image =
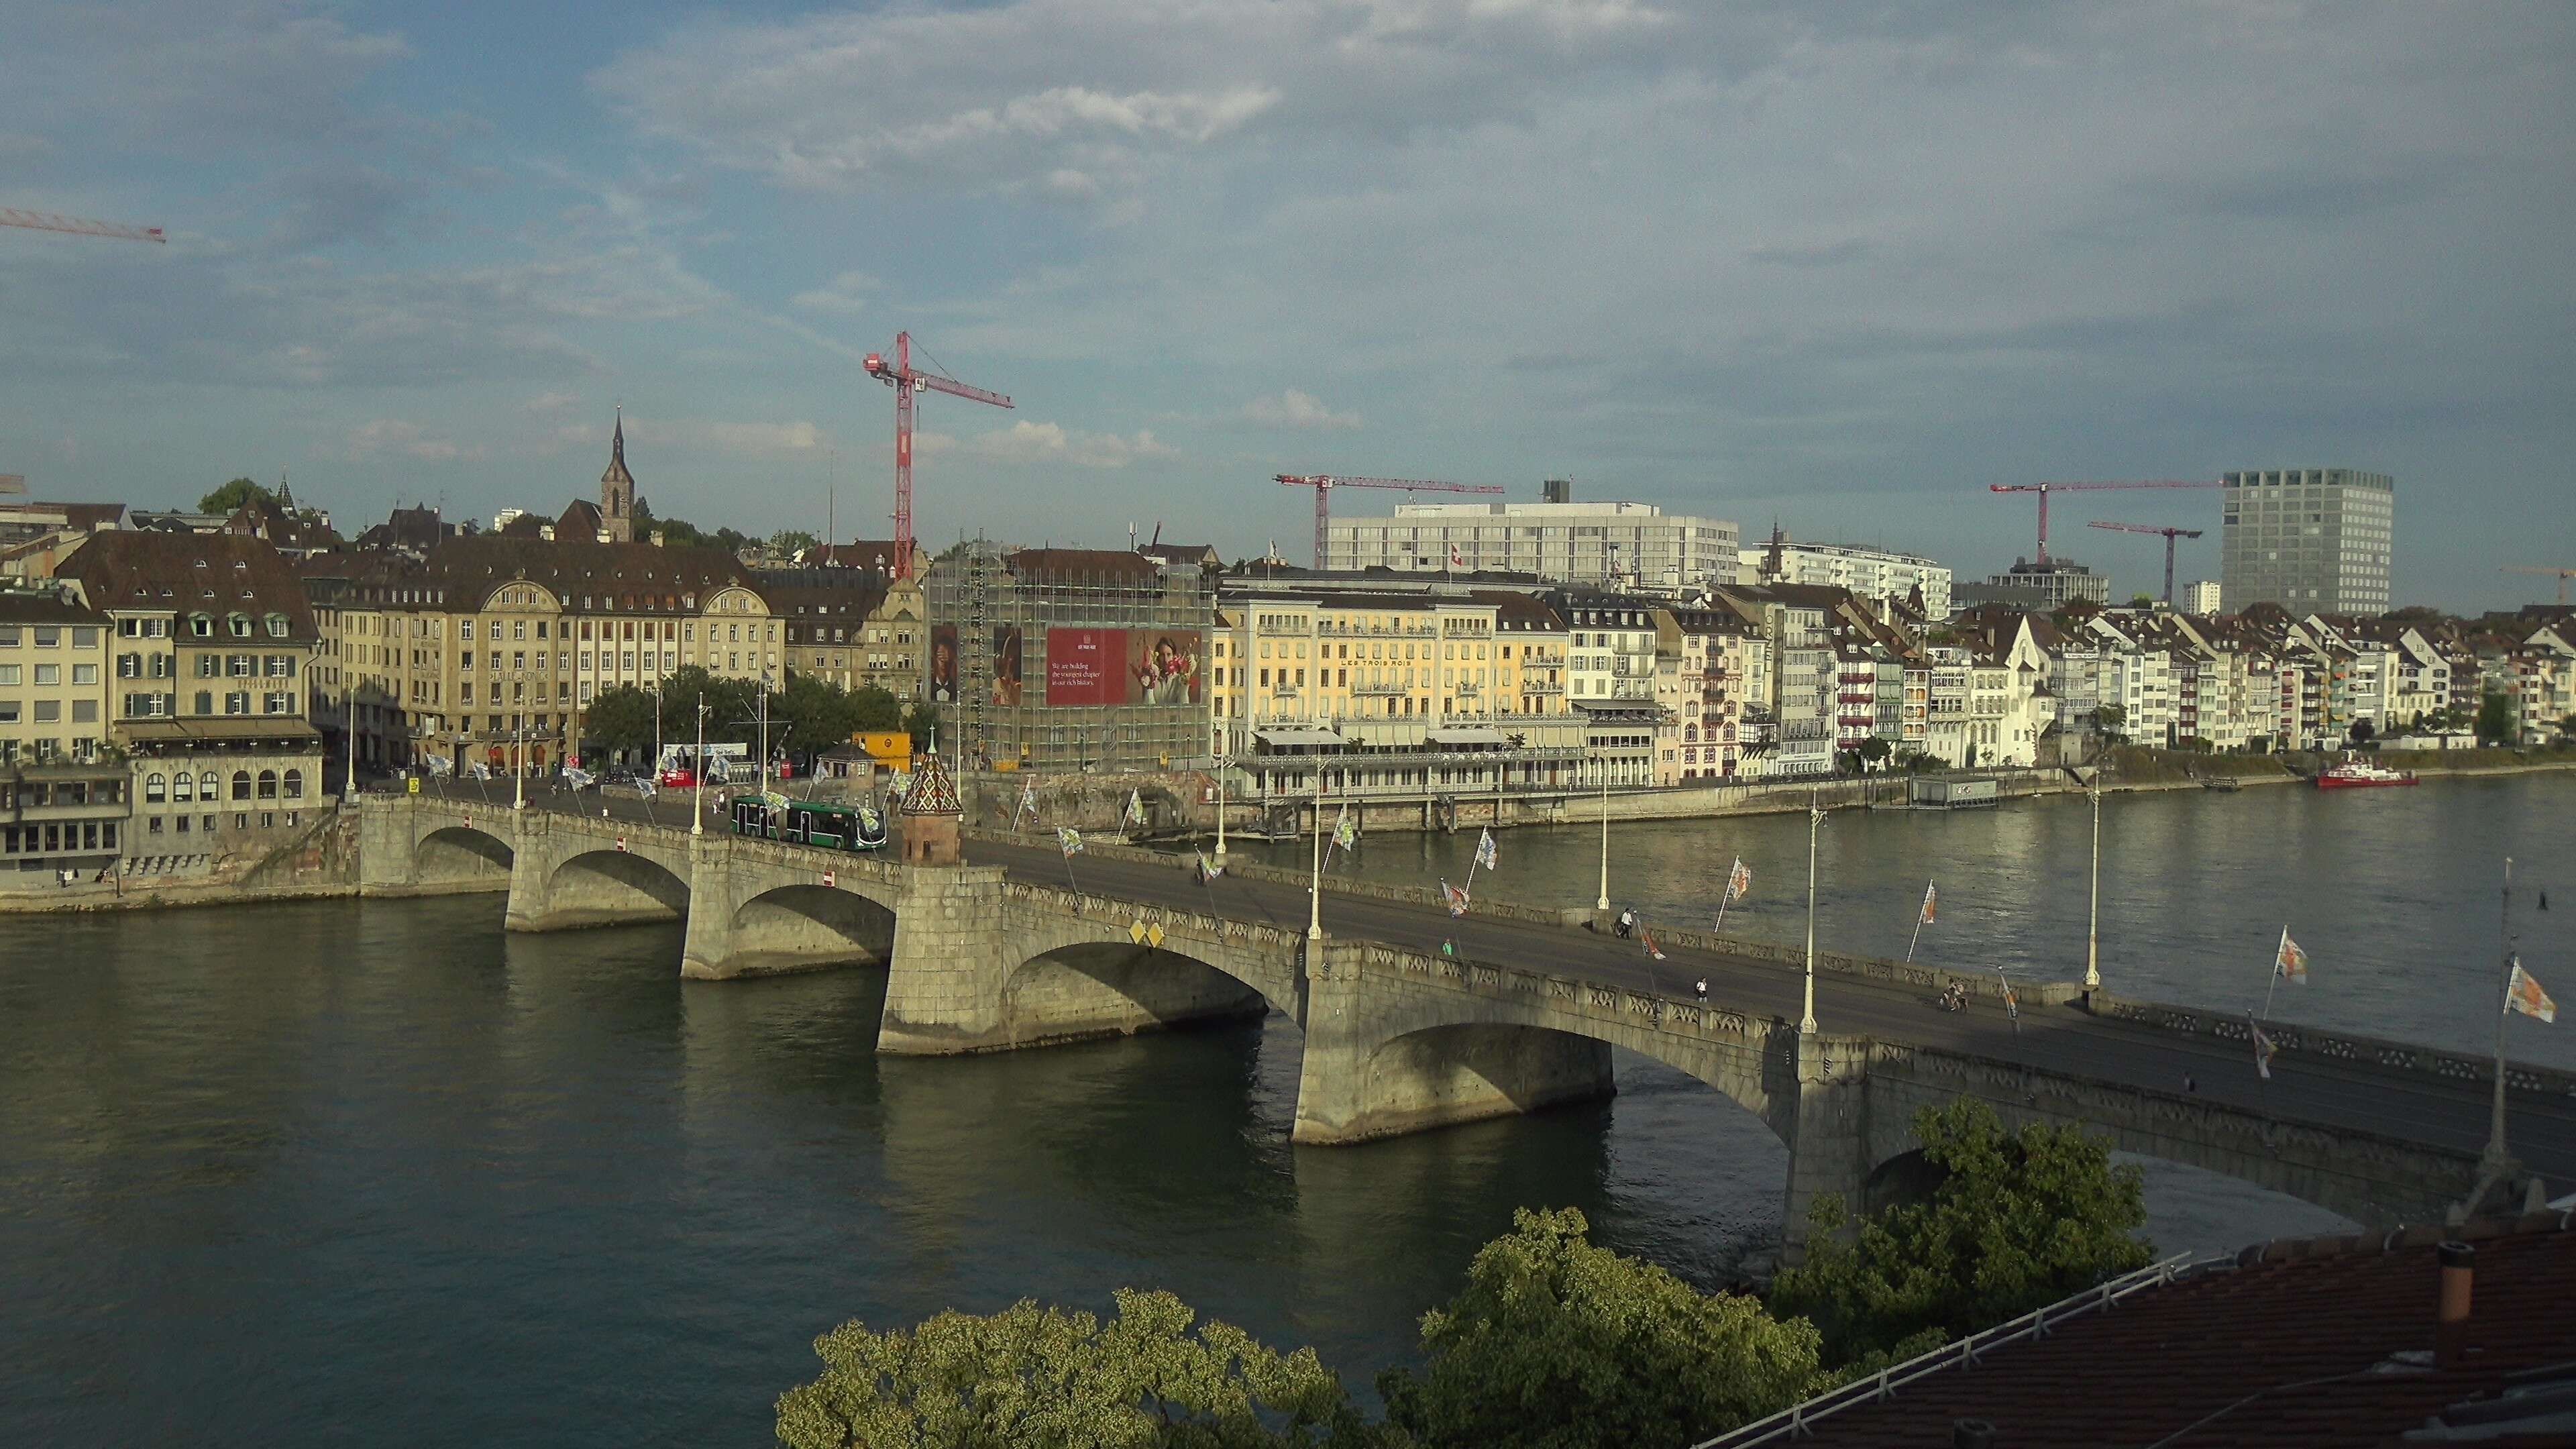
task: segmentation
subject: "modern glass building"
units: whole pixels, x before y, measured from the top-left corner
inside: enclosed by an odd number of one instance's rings
[[[2230,613],[2257,602],[2276,602],[2295,614],[2372,616],[2390,608],[2394,483],[2389,475],[2337,468],[2240,471],[2222,474],[2222,605]]]

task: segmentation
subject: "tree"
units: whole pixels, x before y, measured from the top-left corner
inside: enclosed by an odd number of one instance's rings
[[[206,514],[230,515],[247,504],[275,503],[275,494],[249,477],[237,477],[200,498],[197,511]]]
[[[1941,1177],[1928,1197],[1860,1222],[1857,1238],[1845,1237],[1846,1209],[1837,1195],[1822,1195],[1813,1207],[1806,1260],[1777,1276],[1770,1301],[1774,1312],[1805,1314],[1821,1329],[1829,1363],[1900,1358],[2030,1311],[2151,1261],[2152,1245],[2130,1233],[2145,1221],[2141,1173],[2134,1167],[2111,1167],[2106,1146],[2079,1128],[2032,1125],[2008,1135],[1983,1102],[1962,1097],[1945,1108],[1918,1111],[1914,1123],[1926,1164]]]
[[[2503,692],[2489,692],[2484,695],[2475,719],[2476,735],[2483,744],[2511,744],[2518,738],[2512,698]]]
[[[776,1401],[776,1438],[791,1449],[1093,1449],[1265,1449],[1310,1446],[1352,1449],[1403,1442],[1365,1420],[1310,1347],[1283,1356],[1230,1325],[1211,1320],[1192,1331],[1195,1312],[1170,1293],[1119,1289],[1112,1320],[1020,1302],[992,1316],[944,1312],[911,1330],[874,1333],[855,1320],[814,1341],[825,1372]]]
[[[1514,1213],[1514,1230],[1478,1251],[1460,1296],[1423,1316],[1419,1340],[1429,1362],[1418,1372],[1394,1368],[1377,1379],[1392,1425],[1431,1445],[1565,1449],[1687,1445],[1710,1433],[1795,1403],[1830,1382],[1819,1370],[1817,1331],[1805,1321],[1776,1322],[1753,1297],[1702,1294],[1661,1268],[1589,1243],[1581,1212],[1521,1210]]]
[[[634,686],[622,686],[604,691],[593,700],[584,717],[584,733],[587,739],[616,752],[627,753],[650,748],[656,740],[656,702],[653,696]]]
[[[803,551],[809,551],[819,546],[820,540],[811,531],[796,529],[781,529],[774,533],[768,541],[770,548],[778,553],[791,556]]]
[[[791,672],[786,689],[771,696],[770,711],[773,721],[792,726],[783,737],[795,751],[811,755],[847,742],[858,728],[858,712],[853,697],[834,682],[816,675]],[[773,724],[773,739],[779,737]]]
[[[902,728],[911,735],[913,747],[917,751],[929,749],[933,742],[933,736],[941,720],[937,707],[926,701],[917,701],[906,709],[903,716]]]
[[[1893,746],[1884,738],[1873,736],[1859,743],[1856,751],[1865,767],[1883,767],[1893,752]]]
[[[863,685],[850,692],[853,732],[894,732],[905,728],[903,704],[891,691],[877,685]]]
[[[2375,739],[2377,732],[2374,722],[2369,717],[2356,717],[2349,728],[2349,736],[2355,744],[2367,744]]]

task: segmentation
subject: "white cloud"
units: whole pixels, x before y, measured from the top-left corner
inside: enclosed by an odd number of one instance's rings
[[[1179,451],[1160,441],[1151,430],[1141,430],[1128,437],[1069,430],[1057,423],[1020,421],[1007,428],[988,432],[962,445],[944,435],[915,433],[916,454],[955,447],[982,460],[1007,464],[1067,463],[1093,469],[1122,469],[1140,461],[1177,457]]]
[[[866,310],[883,287],[882,279],[863,271],[849,270],[840,273],[825,286],[797,293],[791,300],[795,307],[839,314],[856,314]]]
[[[1302,390],[1290,388],[1274,396],[1257,397],[1243,408],[1243,416],[1249,421],[1266,426],[1307,429],[1354,429],[1363,425],[1357,412],[1334,412],[1315,396]]]
[[[401,419],[379,418],[349,429],[343,439],[341,455],[353,462],[387,454],[427,461],[451,461],[468,456],[481,456],[481,451],[464,448],[451,439],[432,435],[420,424]]]
[[[816,423],[805,421],[778,423],[715,421],[696,421],[681,424],[677,431],[713,447],[750,457],[773,458],[813,455],[829,445],[830,437]]]

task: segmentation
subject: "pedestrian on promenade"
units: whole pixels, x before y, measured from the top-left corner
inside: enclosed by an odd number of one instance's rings
[[[1703,976],[1698,978],[1695,984],[1698,1002],[1704,1007],[1708,1001],[1708,983],[1706,978]]]

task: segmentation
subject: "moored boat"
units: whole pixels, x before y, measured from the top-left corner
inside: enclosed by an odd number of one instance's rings
[[[2319,789],[2412,786],[2418,783],[2416,774],[2349,757],[2320,772],[2314,779]]]

